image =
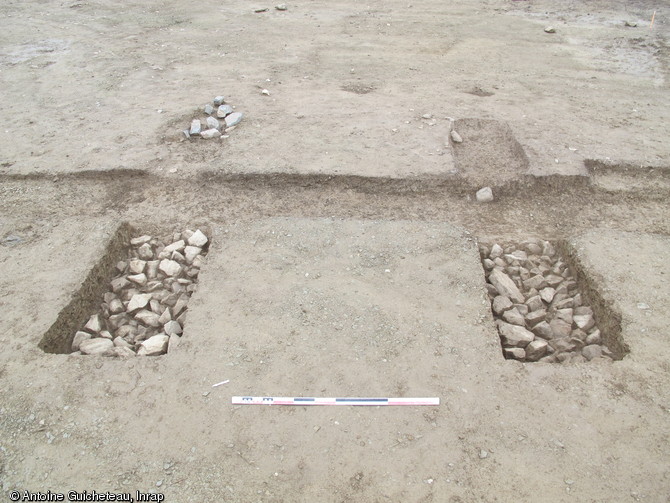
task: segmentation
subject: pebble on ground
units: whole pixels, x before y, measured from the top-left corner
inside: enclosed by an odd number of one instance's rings
[[[207,139],[219,138],[223,139],[228,137],[225,133],[231,132],[234,127],[242,120],[244,114],[234,111],[233,107],[225,103],[225,96],[218,96],[213,99],[212,104],[206,104],[203,108],[203,116],[192,120],[190,126],[182,131],[183,139]]]

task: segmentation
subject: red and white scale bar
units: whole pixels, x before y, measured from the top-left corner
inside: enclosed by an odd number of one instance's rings
[[[232,399],[232,404],[237,405],[301,405],[305,406],[312,405],[329,405],[370,406],[436,406],[440,404],[440,399],[436,397],[422,398],[350,398],[308,397],[278,397],[246,396],[234,396]]]

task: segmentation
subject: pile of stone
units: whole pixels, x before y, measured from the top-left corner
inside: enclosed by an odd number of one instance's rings
[[[79,354],[125,357],[162,355],[178,345],[183,330],[188,301],[195,290],[199,272],[204,262],[209,240],[203,232],[187,230],[162,239],[146,235],[131,239],[127,259],[116,264],[116,274],[110,284],[111,290],[104,294],[99,312],[92,315],[82,329],[76,332],[72,344],[72,353]]]
[[[183,134],[187,139],[194,138],[210,139],[217,138],[228,138],[231,131],[233,131],[242,119],[243,114],[238,112],[234,112],[233,107],[225,103],[225,97],[221,96],[216,96],[211,104],[205,105],[203,109],[204,114],[204,118],[196,118],[192,121],[189,129],[183,130]]]
[[[506,358],[529,362],[572,363],[613,358],[612,353],[603,343],[592,308],[585,304],[574,277],[570,269],[550,242],[539,240],[528,240],[520,244],[480,244],[480,252],[487,279],[487,288]]]

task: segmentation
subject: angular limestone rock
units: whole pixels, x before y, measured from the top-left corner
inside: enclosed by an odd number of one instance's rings
[[[181,335],[182,333],[182,328],[180,324],[176,321],[172,320],[167,322],[164,326],[164,332],[168,335]]]
[[[489,278],[490,283],[494,285],[500,295],[507,297],[515,303],[523,303],[525,299],[523,295],[510,277],[499,269],[495,269],[490,273]]]
[[[99,315],[96,314],[91,316],[88,321],[84,327],[86,330],[92,333],[99,333],[103,329],[101,320]]]
[[[166,353],[169,341],[169,337],[164,334],[159,334],[153,336],[142,342],[138,351],[137,356],[155,356],[160,355]]]
[[[163,259],[159,265],[159,270],[163,272],[167,276],[171,277],[178,276],[182,270],[182,266],[178,262],[171,260],[167,259]]]
[[[207,236],[198,229],[188,238],[188,244],[191,246],[198,247],[202,248],[206,243],[207,245],[208,240]]]
[[[520,326],[514,325],[500,321],[498,321],[498,327],[504,346],[509,347],[518,347],[525,348],[529,343],[533,341],[535,337],[533,333]]]
[[[71,351],[74,352],[79,351],[80,345],[85,340],[91,339],[91,334],[83,331],[77,331],[73,339],[71,347]]]
[[[128,313],[132,313],[137,310],[142,309],[150,302],[151,298],[151,294],[135,294],[131,299],[126,309]]]
[[[105,355],[109,353],[113,350],[114,346],[112,341],[108,339],[104,338],[95,338],[91,339],[85,340],[80,343],[79,349],[82,354],[93,355]]]

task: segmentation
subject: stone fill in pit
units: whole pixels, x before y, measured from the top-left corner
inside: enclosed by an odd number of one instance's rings
[[[177,345],[183,332],[188,303],[196,287],[199,274],[209,247],[209,237],[200,230],[188,230],[159,237],[139,233],[124,223],[111,241],[106,254],[96,266],[75,296],[43,338],[39,347],[48,352],[119,357],[154,356],[164,354]]]
[[[488,291],[505,358],[529,362],[566,363],[576,363],[597,360],[620,359],[622,355],[615,354],[608,346],[607,342],[620,334],[604,334],[598,326],[599,316],[610,316],[600,298],[592,299],[591,289],[581,287],[585,279],[580,282],[574,270],[560,252],[561,244],[537,239],[531,239],[518,243],[481,243],[480,253],[486,274]],[[591,305],[594,299],[597,306]]]

